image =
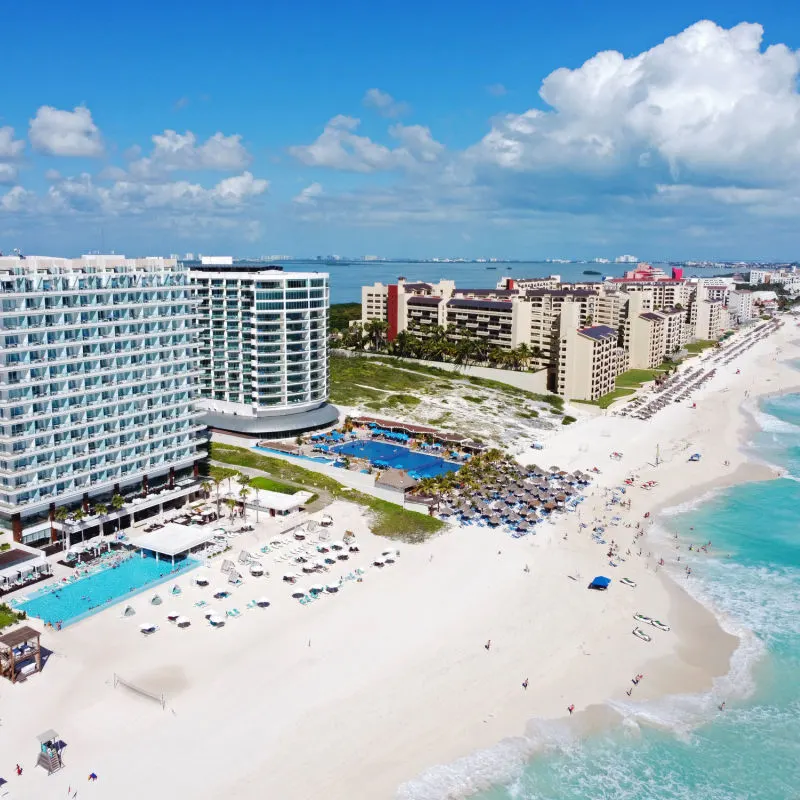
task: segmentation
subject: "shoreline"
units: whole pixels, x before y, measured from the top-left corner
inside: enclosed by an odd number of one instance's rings
[[[708,714],[718,705],[714,696],[718,686],[741,668],[736,659],[747,660],[745,668],[749,676],[764,650],[750,641],[755,635],[746,631],[732,631],[726,615],[707,598],[697,596],[681,583],[678,571],[665,569],[657,576],[672,599],[670,622],[686,622],[675,653],[652,660],[647,670],[658,677],[644,685],[636,704],[650,705],[686,695],[695,696],[705,695]],[[524,737],[509,737],[484,751],[435,768],[431,772],[476,767],[467,762],[495,752],[499,760],[512,761],[499,768],[504,775],[496,780],[453,793],[427,794],[420,784],[425,775],[401,785],[397,795],[398,800],[436,800],[440,797],[469,797],[511,780],[530,758],[544,751],[553,743],[541,732],[546,725],[555,740],[578,741],[614,728],[628,718],[652,727],[660,727],[659,722],[646,714],[645,708],[621,710],[619,701],[607,697],[603,702],[590,705],[572,715],[532,718],[526,724]],[[751,449],[752,438],[762,430],[753,407],[767,399],[800,392],[800,383],[787,383],[779,389],[770,389],[743,397],[736,407],[736,465],[722,469],[717,465],[714,475],[702,482],[661,496],[650,508],[651,530],[661,529],[665,538],[668,519],[710,499],[720,491],[749,483],[781,479],[784,469],[757,459]],[[779,363],[783,374],[788,369],[796,382],[797,351],[793,358],[782,358]],[[697,716],[689,724],[693,728],[708,722],[709,716]],[[800,351],[800,339],[791,339],[783,346]],[[498,754],[505,749],[511,749],[513,756]],[[531,730],[541,741],[531,741]],[[788,334],[788,324],[784,324],[783,337]]]
[[[782,341],[796,351],[788,326],[740,356],[697,394],[697,411],[684,404],[666,408],[647,423],[611,415],[585,416],[546,441],[544,454],[530,451],[525,457],[569,469],[603,467],[577,511],[537,525],[536,535],[515,540],[489,528],[453,526],[424,544],[400,546],[402,555],[390,569],[368,571],[363,582],[305,608],[290,600],[277,564],[270,582],[249,582],[233,596],[244,614],[218,631],[208,628],[194,604],[203,594],[183,579],[184,593],[169,603],[193,619],[192,629],[181,632],[163,622],[160,633],[145,639],[136,630],[143,614],[156,612],[140,602],[131,624],[111,608],[45,639],[45,646],[55,651],[43,673],[16,687],[1,686],[4,724],[0,729],[0,750],[26,767],[24,779],[14,783],[14,797],[24,800],[59,794],[97,771],[104,795],[120,800],[191,795],[201,800],[221,794],[244,800],[271,795],[297,800],[320,794],[332,800],[356,797],[434,800],[467,796],[512,778],[543,744],[591,735],[643,704],[679,693],[709,691],[730,669],[739,639],[725,631],[714,613],[657,565],[658,557],[670,558],[670,542],[662,542],[653,524],[681,495],[703,496],[717,487],[774,476],[774,470],[750,462],[744,447],[748,421],[741,400],[750,384],[766,387],[774,377],[794,387],[797,373],[765,357]],[[70,746],[68,767],[49,777],[23,760],[39,732],[53,726]],[[335,518],[335,539],[345,528],[355,530],[367,563],[388,544],[370,533],[360,508],[339,499],[326,510]],[[620,566],[608,567],[607,545],[597,545],[588,534],[594,520],[616,516],[604,535],[620,543]],[[167,712],[110,683],[114,672],[141,687],[167,694]],[[672,633],[654,632],[650,644],[631,636],[637,611],[669,622]],[[615,583],[609,592],[587,592],[587,581],[598,573],[637,581],[636,590]],[[634,472],[640,476],[624,495],[632,509],[609,506],[610,490]],[[249,597],[270,595],[273,607],[260,611],[244,610]],[[657,467],[646,460],[658,446],[664,460]],[[647,675],[626,699],[633,674]],[[687,464],[687,454],[702,451],[702,464]],[[608,459],[614,448],[626,451],[621,462]],[[651,491],[640,488],[650,478],[659,482]],[[241,546],[251,551],[258,547],[242,536]],[[136,763],[154,766],[131,775]],[[648,532],[636,540],[637,522]],[[739,365],[748,377],[732,375]]]

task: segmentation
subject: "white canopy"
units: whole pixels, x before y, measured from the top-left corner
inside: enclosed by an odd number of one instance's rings
[[[43,557],[39,556],[23,561],[17,563],[13,565],[0,570],[0,581],[15,579],[19,573],[28,574],[47,565],[47,560]]]
[[[175,523],[167,523],[161,529],[130,538],[131,543],[141,549],[155,552],[170,557],[185,553],[213,539],[213,532],[203,530],[198,526],[188,526]]]

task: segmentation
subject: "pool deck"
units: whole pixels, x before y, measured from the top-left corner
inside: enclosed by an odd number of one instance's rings
[[[178,578],[201,565],[199,561],[192,559],[186,559],[182,566],[142,585],[86,610],[81,613],[66,619],[59,619],[61,628],[65,628],[145,592],[165,583]],[[103,570],[99,570],[93,573],[66,584],[59,580],[55,584],[51,582],[37,590],[34,594],[15,597],[13,606],[27,612],[26,606],[27,603],[41,598],[67,585],[73,586],[89,580]],[[55,622],[29,612],[29,617],[40,620],[46,624]],[[131,558],[140,558],[139,554],[133,554]],[[111,564],[104,569],[112,569]]]

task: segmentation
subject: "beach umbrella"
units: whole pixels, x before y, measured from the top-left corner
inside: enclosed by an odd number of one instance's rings
[[[187,628],[191,625],[191,621],[187,617],[183,616],[179,616],[175,622],[176,626],[183,629]]]
[[[299,588],[297,588],[292,592],[291,596],[298,599],[300,598],[305,597],[306,593],[305,591]]]
[[[230,592],[226,589],[218,589],[220,588],[214,590],[213,597],[216,599],[223,599],[229,596]]]
[[[345,548],[345,544],[343,541],[339,540],[331,543],[331,548],[337,550],[341,550]]]
[[[132,606],[128,605],[124,608],[122,616],[123,615],[125,617],[129,617],[135,615],[135,610]]]
[[[327,584],[326,586],[326,590],[331,593],[336,593],[339,589],[339,585],[337,584]]]
[[[150,635],[154,633],[158,630],[158,626],[151,623],[145,623],[141,625],[140,624],[139,628],[142,634],[146,635]]]
[[[520,531],[524,531],[529,529],[529,526],[527,522],[523,520],[517,526],[517,530]]]
[[[322,585],[316,584],[318,585],[312,585],[310,588],[310,592],[314,594],[316,594],[320,593],[324,591],[325,587]]]
[[[151,598],[150,603],[153,605],[159,605],[163,602],[161,598],[158,594],[156,594]]]
[[[225,622],[224,618],[218,615],[212,615],[207,618],[212,627],[218,628],[224,626]]]
[[[495,516],[491,516],[489,520],[489,524],[495,526],[500,524],[500,519],[498,516],[494,515]]]
[[[508,518],[510,522],[519,522],[521,519],[520,515],[516,513],[512,513]]]
[[[174,623],[180,616],[177,612],[173,612],[167,615],[167,620]]]
[[[287,573],[283,575],[282,580],[289,583],[293,583],[297,580],[299,576],[294,573]]]
[[[374,566],[379,567],[383,567],[385,563],[383,559],[377,558],[372,562]]]
[[[258,607],[265,608],[269,606],[270,606],[270,602],[271,601],[266,598],[263,597],[258,599],[255,602]]]

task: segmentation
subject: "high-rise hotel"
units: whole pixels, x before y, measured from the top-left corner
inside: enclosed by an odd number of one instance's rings
[[[327,403],[329,388],[328,348],[329,275],[321,272],[286,272],[279,266],[234,261],[229,257],[208,257],[188,264],[197,302],[197,319],[200,336],[201,406],[205,412],[203,419],[212,429],[265,439],[286,437],[335,424],[338,418],[337,409]]]
[[[81,509],[91,519],[94,504],[108,505],[114,494],[124,498],[126,505],[95,521],[96,525],[178,499],[198,491],[197,464],[205,455],[205,431],[195,406],[199,388],[195,311],[188,271],[174,260],[158,258],[127,259],[122,256],[89,256],[73,259],[34,257],[0,257],[0,528],[12,531],[15,540],[34,544],[58,536],[57,508]]]

